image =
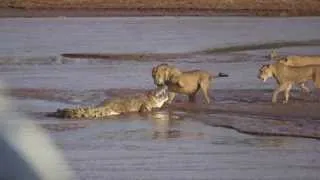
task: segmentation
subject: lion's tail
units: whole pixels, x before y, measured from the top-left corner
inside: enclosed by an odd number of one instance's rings
[[[85,118],[96,118],[103,117],[105,114],[103,107],[80,107],[76,108],[71,108],[57,109],[57,111],[50,113],[49,113],[46,115],[50,117],[63,118],[72,118],[76,119]]]
[[[227,77],[229,77],[229,75],[225,73],[219,72],[218,74],[213,76],[213,78]]]

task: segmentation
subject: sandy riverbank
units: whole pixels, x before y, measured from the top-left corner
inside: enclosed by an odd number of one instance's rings
[[[235,1],[231,0],[201,0],[197,1],[189,0],[178,1],[168,0],[163,1],[143,0],[127,0],[123,1],[109,0],[76,1],[56,0],[28,0],[20,1],[16,0],[12,1],[4,0],[0,4],[0,17],[55,17],[59,16],[78,17],[118,16],[222,16],[230,15],[253,16],[315,16],[320,15],[320,2],[315,0],[278,1],[276,0],[258,1],[252,0],[239,0]]]

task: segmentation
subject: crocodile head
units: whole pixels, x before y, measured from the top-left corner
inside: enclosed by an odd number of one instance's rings
[[[169,97],[168,96],[169,92],[168,91],[168,87],[166,86],[160,86],[153,90],[152,90],[150,94],[149,95],[150,103],[148,105],[152,107],[150,108],[161,108],[164,104],[164,103],[168,101]]]

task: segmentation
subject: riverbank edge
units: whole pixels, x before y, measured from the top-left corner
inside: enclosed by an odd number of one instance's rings
[[[18,8],[2,7],[0,10],[0,18],[19,17],[24,17],[28,18],[37,17],[132,17],[155,16],[219,16],[236,16],[269,17],[280,17],[313,16],[320,16],[320,11],[308,11],[304,10],[298,11],[291,11],[288,9],[238,9],[220,9],[198,8],[87,8],[89,9],[81,8]]]

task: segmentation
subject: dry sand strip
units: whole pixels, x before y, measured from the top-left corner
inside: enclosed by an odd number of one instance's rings
[[[120,1],[116,0],[42,0],[1,0],[0,5],[0,16],[5,17],[15,16],[26,17],[41,17],[64,16],[119,16],[155,16],[172,15],[177,16],[181,15],[206,16],[229,15],[237,15],[270,16],[291,16],[320,15],[320,2],[317,0],[298,0],[290,1],[268,0],[263,1],[249,0],[195,0],[164,0],[160,1],[150,0],[124,0]]]

